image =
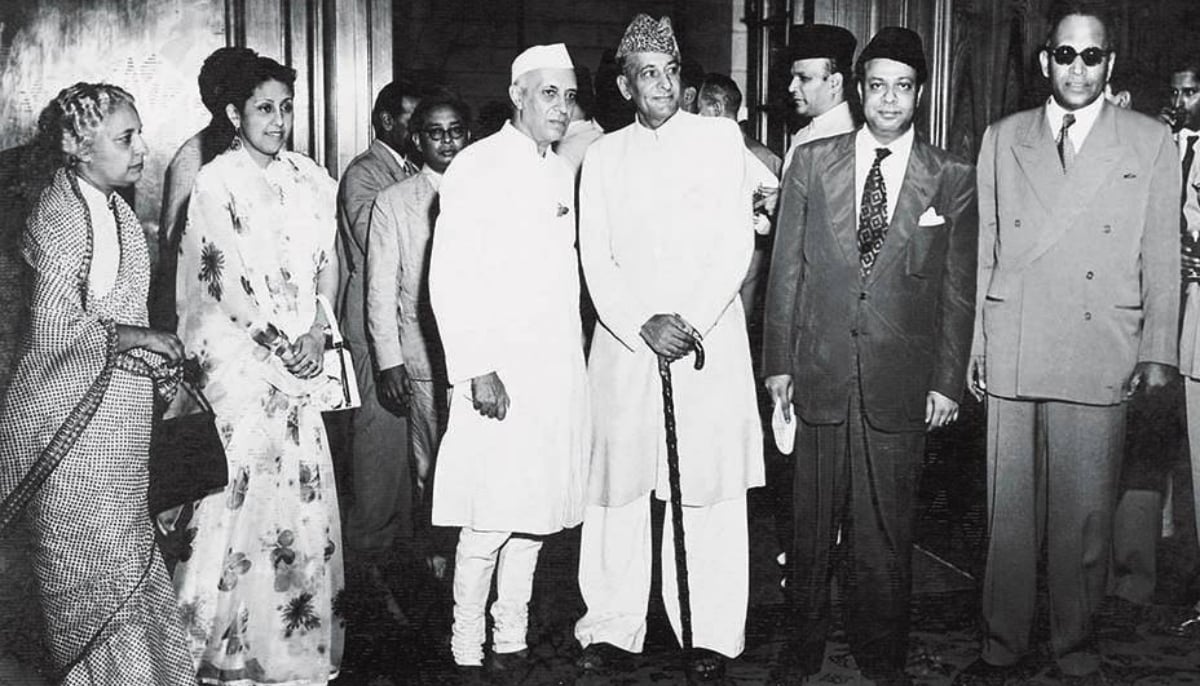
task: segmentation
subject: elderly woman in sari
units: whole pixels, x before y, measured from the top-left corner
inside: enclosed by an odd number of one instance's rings
[[[173,334],[147,329],[148,254],[142,225],[116,189],[132,186],[141,176],[146,149],[132,95],[114,85],[79,83],[61,91],[42,114],[39,133],[55,142],[67,160],[54,174],[27,223],[22,252],[33,273],[30,327],[23,341],[20,360],[0,412],[0,531],[24,508],[31,524],[33,561],[46,625],[45,641],[62,684],[185,685],[195,681],[170,583],[156,549],[146,507],[148,450],[154,389],[149,371],[181,360],[184,348]]]
[[[190,543],[173,575],[202,684],[324,684],[338,672],[342,651],[343,619],[335,613],[343,582],[340,523],[330,455],[321,413],[342,390],[321,373],[328,312],[318,301],[333,301],[337,284],[335,182],[311,159],[284,149],[293,127],[293,70],[259,56],[227,76],[224,112],[238,132],[230,148],[199,171],[192,192],[177,271],[179,335],[201,364],[200,384],[213,407],[228,459],[229,483],[225,490],[196,501],[190,522],[180,525]]]

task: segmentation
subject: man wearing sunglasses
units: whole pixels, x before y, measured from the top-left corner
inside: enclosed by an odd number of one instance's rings
[[[416,476],[416,501],[420,513],[414,527],[418,546],[433,543],[424,560],[435,577],[443,579],[452,545],[428,540],[429,480],[446,410],[445,393],[447,384],[441,347],[428,298],[428,257],[438,191],[444,171],[468,142],[468,108],[458,97],[445,93],[425,97],[412,114],[410,140],[424,162],[420,172],[388,187],[377,196],[371,210],[368,237],[366,284],[367,326],[372,355],[379,370],[376,388],[384,407],[407,408],[409,458]]]
[[[956,684],[1024,683],[1037,598],[1037,561],[1042,542],[1046,538],[1052,668],[1063,683],[1105,683],[1091,634],[1092,616],[1102,601],[1109,559],[1111,522],[1125,432],[1125,404],[1132,396],[1159,393],[1176,371],[1179,304],[1179,160],[1167,126],[1151,118],[1107,103],[1103,94],[1115,60],[1110,41],[1115,34],[1102,9],[1070,1],[1051,20],[1051,33],[1038,58],[1053,94],[1043,107],[1009,116],[986,131],[977,168],[980,212],[979,275],[971,384],[976,397],[987,396],[989,547],[982,602],[983,640],[981,657],[957,677]]]

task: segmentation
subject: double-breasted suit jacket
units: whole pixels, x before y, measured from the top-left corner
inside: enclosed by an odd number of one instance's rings
[[[972,354],[985,356],[988,393],[999,397],[1061,400],[1094,405],[1117,404],[1136,362],[1147,361],[1176,365],[1179,306],[1179,159],[1167,128],[1149,117],[1105,104],[1067,175],[1063,173],[1044,108],[1017,113],[990,127],[984,136],[978,170],[980,208],[979,307]]]
[[[977,252],[977,209],[972,166],[916,137],[882,249],[866,280],[861,277],[855,208],[860,204],[855,182],[855,132],[801,146],[783,179],[778,228],[770,272],[766,310],[764,371],[767,375],[792,374],[795,406],[801,418],[812,425],[844,422],[857,364],[864,412],[872,426],[885,431],[923,431],[927,392],[932,390],[957,401],[964,389],[973,318]]]

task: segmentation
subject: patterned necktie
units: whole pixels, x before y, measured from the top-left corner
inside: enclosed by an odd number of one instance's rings
[[[1071,113],[1064,114],[1057,140],[1057,147],[1059,156],[1063,167],[1064,173],[1069,171],[1073,165],[1076,151],[1069,135],[1068,129],[1075,123],[1075,115]]]
[[[882,160],[892,153],[888,148],[876,148],[876,157],[867,175],[860,206],[858,232],[857,236],[860,255],[861,273],[864,280],[869,275],[885,238],[888,224],[887,211],[887,194],[880,166]]]

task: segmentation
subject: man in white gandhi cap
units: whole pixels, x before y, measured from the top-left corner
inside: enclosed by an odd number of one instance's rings
[[[676,360],[691,353],[694,338],[701,337],[708,361],[697,371],[689,360],[672,365],[682,513],[669,506],[667,518],[683,516],[694,649],[687,657],[689,682],[720,680],[725,661],[743,651],[748,590],[747,489],[764,484],[762,442],[743,307],[738,295],[753,249],[751,198],[744,190],[745,162],[741,132],[731,119],[702,117],[679,110],[680,54],[669,21],[638,15],[626,31],[617,53],[621,70],[617,85],[638,110],[635,122],[600,139],[590,147],[583,166],[580,191],[580,248],[585,278],[599,317],[588,362],[595,431],[587,505],[581,537],[579,581],[587,611],[574,630],[585,652],[578,666],[600,672],[627,662],[628,653],[642,651],[651,578],[651,493],[666,501],[670,492],[658,359]],[[663,533],[662,586],[664,604],[677,636],[682,634],[671,525]]]
[[[513,61],[509,92],[513,115],[500,131],[468,147],[455,158],[443,177],[430,266],[430,292],[452,391],[447,431],[440,449],[433,498],[433,524],[461,528],[455,559],[452,649],[455,662],[469,678],[481,670],[521,675],[525,669],[528,604],[542,537],[579,524],[583,513],[590,425],[579,312],[578,258],[575,248],[574,174],[550,147],[563,136],[571,117],[576,93],[576,76],[565,46],[560,44],[530,47]],[[485,610],[494,569],[497,577],[497,598],[490,611],[494,622],[492,649],[484,662]]]

